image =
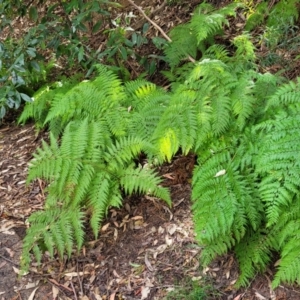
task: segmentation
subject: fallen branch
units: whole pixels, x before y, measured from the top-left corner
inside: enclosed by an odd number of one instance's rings
[[[164,38],[170,42],[172,41],[169,36],[165,33],[163,29],[148,17],[142,9],[131,0],[127,0],[130,4],[134,6],[143,16],[147,21],[151,23],[154,27],[160,31]]]
[[[137,5],[135,4],[133,0],[127,0],[130,4],[136,8],[148,22],[152,24],[156,29],[158,29],[162,35],[167,41],[172,42],[171,38],[167,35],[163,29],[146,15],[144,11]],[[188,58],[192,63],[195,63],[195,59],[193,58],[189,55]]]

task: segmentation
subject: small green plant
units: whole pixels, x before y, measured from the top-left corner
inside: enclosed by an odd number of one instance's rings
[[[170,38],[173,40],[165,46],[165,50],[166,60],[172,68],[173,68],[179,65],[181,61],[185,60],[190,56],[195,59],[201,56],[210,45],[214,44],[214,36],[219,33],[222,33],[223,27],[224,25],[228,25],[228,21],[227,17],[231,16],[235,16],[237,7],[239,7],[239,4],[233,3],[223,8],[217,10],[211,5],[204,2],[196,8],[191,19],[188,23],[177,26],[170,31]]]
[[[204,300],[208,299],[210,295],[214,292],[211,286],[205,285],[205,283],[202,284],[194,281],[188,280],[186,280],[186,281],[182,283],[177,287],[174,288],[174,290],[170,291],[164,299],[165,300]]]

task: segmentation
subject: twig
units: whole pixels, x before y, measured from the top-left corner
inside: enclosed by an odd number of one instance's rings
[[[147,21],[151,23],[154,27],[158,29],[165,38],[167,40],[170,42],[172,41],[169,36],[165,33],[163,29],[148,17],[141,8],[134,3],[134,1],[130,0],[127,1],[136,8],[143,16]]]
[[[168,36],[162,28],[148,17],[145,13],[139,6],[135,4],[133,0],[126,0],[139,11],[146,20],[152,24],[155,28],[159,30],[162,35],[167,41],[172,42],[171,38]],[[188,55],[188,59],[193,63],[195,63],[195,59]]]
[[[149,16],[147,17],[151,18],[156,15],[166,6],[167,2],[168,1],[164,0],[164,2],[156,9],[150,12]],[[136,31],[143,26],[144,22],[145,21],[141,20],[140,21],[133,25],[133,29]],[[129,33],[131,32],[129,31],[128,31]]]
[[[7,258],[0,254],[0,257],[10,263],[18,267],[20,267],[20,265],[16,263],[15,263],[11,260]]]
[[[74,294],[75,300],[78,300],[75,289],[73,284],[72,279],[70,281],[72,289]]]
[[[78,264],[78,260],[76,260],[76,265],[77,273],[77,277],[79,282],[80,290],[83,296],[83,291],[82,282],[79,275],[79,271],[78,268],[79,270]]]

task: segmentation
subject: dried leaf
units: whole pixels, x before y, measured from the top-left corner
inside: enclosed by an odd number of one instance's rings
[[[160,226],[159,225],[158,232],[160,234],[164,233],[165,229],[164,231],[164,228],[163,228]]]
[[[103,227],[102,225],[101,231],[104,232],[107,230],[110,225],[110,223],[105,224]]]
[[[116,293],[115,291],[112,295],[111,293],[109,300],[114,300],[116,295]]]
[[[69,272],[64,274],[64,276],[71,277],[83,276],[84,275],[90,274],[90,272],[86,271],[84,272]]]
[[[59,293],[59,289],[54,285],[52,285],[52,291],[53,299],[57,299],[55,298],[57,297]]]
[[[219,171],[218,171],[214,177],[217,177],[222,176],[226,174],[226,170],[224,169]]]
[[[13,266],[12,267],[13,269],[16,274],[23,276],[27,275],[29,272],[24,272]]]
[[[113,270],[113,275],[116,277],[120,278],[120,275],[115,271],[117,270]]]
[[[169,234],[172,235],[176,232],[177,226],[174,224],[170,224],[167,229]]]
[[[30,295],[28,299],[29,300],[33,300],[35,296],[36,290],[37,292],[38,287],[34,289]],[[54,297],[53,299],[55,299]]]
[[[21,288],[23,289],[30,289],[34,288],[38,286],[40,280],[38,280],[34,282],[30,282],[25,285],[26,286]]]
[[[149,287],[142,287],[141,290],[141,300],[147,299],[148,296],[151,290]]]
[[[232,300],[241,300],[244,295],[244,293],[238,295]]]
[[[114,240],[116,241],[118,237],[118,231],[115,227],[114,232]]]
[[[147,267],[150,272],[153,272],[154,270],[149,260],[148,259],[148,254],[146,251],[145,258],[145,263]]]
[[[226,274],[226,279],[229,279],[230,275],[230,271],[227,271]]]
[[[166,235],[165,238],[166,244],[169,246],[173,244],[173,239],[172,238],[168,238],[170,237]]]
[[[130,219],[135,220],[140,220],[144,218],[141,216],[135,216]]]
[[[261,293],[255,292],[255,296],[260,300],[267,300],[267,298],[260,294]]]

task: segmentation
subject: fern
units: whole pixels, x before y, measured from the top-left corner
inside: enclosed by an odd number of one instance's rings
[[[278,26],[278,24],[283,23],[287,23],[292,24],[298,19],[299,15],[299,11],[297,6],[300,2],[297,0],[281,0],[275,5],[269,15],[267,23],[268,26]]]
[[[36,152],[29,168],[28,183],[37,178],[43,178],[49,182],[44,211],[34,213],[29,220],[31,225],[25,238],[22,259],[23,268],[28,268],[32,252],[39,262],[45,249],[51,254],[70,255],[75,247],[79,250],[84,242],[84,230],[88,220],[96,238],[102,221],[111,206],[120,207],[123,194],[149,193],[167,202],[171,202],[168,190],[161,186],[161,181],[153,169],[136,165],[136,159],[142,152],[155,164],[170,161],[178,151],[195,153],[198,158],[192,181],[193,218],[198,241],[203,246],[202,263],[207,264],[218,255],[234,250],[239,261],[241,273],[237,285],[246,285],[255,274],[264,270],[273,258],[272,254],[277,251],[281,258],[273,284],[274,288],[282,281],[292,282],[300,279],[298,250],[299,246],[300,215],[299,196],[300,189],[299,176],[300,131],[299,124],[299,81],[282,84],[282,79],[275,75],[258,73],[256,63],[255,51],[250,35],[244,34],[231,41],[236,53],[229,53],[220,46],[208,46],[211,40],[227,23],[226,16],[235,15],[235,5],[216,11],[209,5],[203,3],[195,12],[190,22],[179,27],[171,33],[173,40],[164,51],[173,68],[189,55],[196,57],[199,50],[203,56],[200,61],[172,71],[169,76],[174,78],[171,91],[167,92],[146,81],[138,80],[124,84],[104,66],[98,66],[98,73],[94,79],[76,84],[62,94],[54,88],[47,98],[47,109],[42,105],[31,110],[21,121],[33,116],[39,119],[52,130],[49,144],[45,143]],[[180,43],[187,33],[192,44],[187,48]]]
[[[183,60],[190,56],[196,59],[198,51],[199,51],[203,54],[209,42],[218,32],[222,31],[224,25],[228,24],[226,17],[235,15],[235,9],[240,5],[236,3],[233,3],[220,10],[214,10],[213,6],[202,2],[196,9],[193,14],[192,19],[188,23],[180,25],[171,30],[170,35],[172,42],[165,47],[165,52],[166,58],[171,67],[173,68],[178,65]]]
[[[54,101],[54,98],[61,99],[62,96],[78,83],[78,76],[74,76],[68,80],[63,79],[63,80],[41,88],[33,96],[34,102],[26,104],[24,109],[17,122],[23,124],[30,118],[35,119],[37,128],[42,128],[43,126],[52,102]]]
[[[240,270],[241,270],[239,278],[236,284],[238,286],[247,286],[249,278],[254,278],[257,272],[263,272],[271,261],[272,255],[271,250],[270,243],[268,239],[268,231],[258,230],[254,232],[250,230],[247,235],[244,239],[234,247],[239,263]]]
[[[117,141],[108,143],[105,135],[108,129],[101,127],[101,123],[90,121],[86,118],[82,121],[73,121],[67,125],[59,145],[51,133],[50,145],[43,143],[43,148],[39,149],[30,165],[28,178],[29,182],[39,177],[44,178],[49,181],[48,194],[45,205],[45,211],[32,214],[29,221],[31,225],[25,238],[23,253],[23,266],[26,270],[29,261],[28,256],[31,248],[39,260],[42,251],[37,244],[44,240],[46,249],[53,255],[55,247],[61,257],[65,253],[70,257],[75,240],[78,250],[82,246],[84,221],[87,216],[84,210],[90,212],[90,224],[96,237],[99,231],[99,227],[110,206],[120,207],[122,200],[122,190],[127,194],[138,193],[148,193],[164,200],[170,205],[170,199],[169,192],[164,188],[159,186],[160,180],[151,169],[134,168],[133,161],[148,143],[140,138],[128,136]]]
[[[276,274],[273,283],[274,288],[279,285],[281,281],[292,283],[296,280],[299,284],[299,258],[298,254],[299,240],[299,230],[300,226],[299,219],[300,215],[299,206],[299,197],[295,197],[293,201],[289,207],[287,207],[281,215],[281,217],[277,224],[275,225],[271,234],[271,239],[273,247],[278,251],[282,253],[278,270]]]
[[[32,215],[30,219],[31,226],[26,236],[22,262],[23,268],[28,269],[30,249],[39,261],[45,247],[53,256],[56,249],[61,257],[64,253],[71,255],[71,249],[75,246],[80,249],[84,240],[84,225],[88,217],[95,236],[97,237],[100,225],[107,212],[108,208],[112,206],[119,207],[122,203],[123,193],[148,193],[164,200],[170,205],[170,197],[167,189],[159,186],[160,181],[155,173],[150,169],[142,169],[135,167],[135,160],[141,152],[147,153],[151,156],[159,155],[148,137],[152,135],[159,118],[149,118],[149,109],[158,112],[153,108],[160,106],[164,110],[169,98],[163,90],[157,89],[154,85],[144,81],[137,81],[123,86],[113,73],[102,66],[98,66],[98,74],[93,81],[85,81],[72,87],[62,96],[59,90],[54,96],[48,98],[50,109],[47,116],[43,119],[45,124],[58,124],[59,128],[50,134],[50,143],[43,142],[42,147],[34,154],[34,158],[31,162],[27,181],[28,183],[37,178],[43,178],[49,182],[47,197],[45,204],[45,211]],[[148,117],[142,130],[136,130],[141,127],[139,120],[144,119],[144,115]],[[64,129],[63,134],[58,144],[57,137]],[[134,118],[132,125],[127,121],[130,116]],[[40,247],[40,243],[44,243],[44,247]],[[134,136],[137,132],[141,133]],[[61,230],[65,227],[66,231]]]
[[[198,240],[204,247],[202,258],[203,263],[207,264],[217,255],[225,253],[230,249],[234,249],[240,264],[241,273],[237,285],[246,285],[255,274],[264,270],[271,260],[273,251],[279,251],[282,256],[273,284],[274,288],[282,281],[292,282],[299,279],[298,228],[299,208],[296,204],[299,198],[300,187],[299,180],[300,127],[299,122],[298,87],[300,83],[289,83],[278,88],[272,76],[256,76],[259,80],[250,84],[249,97],[255,92],[255,98],[250,99],[249,106],[243,122],[243,127],[239,126],[239,118],[221,135],[206,140],[205,146],[209,151],[199,147],[198,154],[199,165],[196,169],[193,178],[193,190],[192,197],[195,202],[193,206],[195,224]],[[269,100],[262,103],[260,90],[263,86],[269,87]],[[252,73],[242,75],[243,80],[239,81],[241,89],[251,77]],[[230,113],[234,116],[237,112],[234,105]],[[252,115],[257,118],[250,121]]]
[[[265,21],[265,16],[267,15],[268,11],[268,2],[266,1],[262,1],[262,2],[257,4],[255,7],[251,7],[251,5],[248,5],[248,12],[246,13],[247,19],[245,26],[245,30],[248,31],[250,31],[261,24]]]
[[[299,121],[299,109],[297,113],[294,112],[292,116],[281,115],[273,121],[267,122],[263,127],[261,124],[259,128],[266,127],[264,140],[261,146],[261,151],[257,163],[257,169],[263,176],[260,186],[260,191],[262,199],[265,203],[267,211],[267,215],[268,221],[267,225],[270,226],[278,222],[283,210],[290,204],[295,194],[297,195],[300,187],[299,178],[299,172],[300,168],[299,161],[300,146]]]

